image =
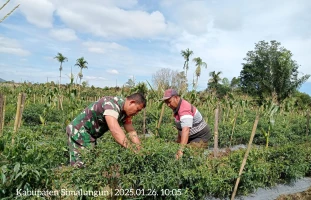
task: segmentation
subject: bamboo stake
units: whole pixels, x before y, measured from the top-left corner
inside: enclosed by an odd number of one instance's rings
[[[218,128],[219,112],[219,108],[217,104],[217,108],[215,110],[215,116],[214,131],[214,157],[217,157],[218,155]]]
[[[310,127],[310,112],[308,109],[307,114],[307,118],[306,131],[306,135],[308,138]]]
[[[157,126],[156,136],[158,136],[158,134],[161,123],[164,112],[165,106],[163,102],[160,116]]]
[[[228,111],[227,112],[227,116],[225,117],[229,118],[230,112],[231,112],[230,103],[227,103]]]
[[[230,139],[230,147],[231,147],[233,136],[235,127],[238,114],[238,111],[237,111],[234,117],[233,125],[231,134]]]
[[[57,99],[57,109],[60,110],[60,96],[58,96]]]
[[[19,93],[18,97],[17,106],[15,119],[14,128],[14,132],[16,132],[18,127],[19,118],[20,114],[19,116],[20,111],[21,97],[21,93]]]
[[[143,112],[143,133],[145,136],[146,132],[146,107]]]
[[[3,101],[3,110],[2,117],[3,115],[2,122],[2,130],[4,128],[5,114],[5,110],[6,100],[6,96],[4,96]]]
[[[4,135],[3,134],[4,120],[4,116],[5,112],[4,114],[5,106],[5,96],[1,94],[0,95],[0,136]]]
[[[14,124],[14,128],[12,138],[12,144],[14,144],[14,140],[15,141],[14,139],[16,134],[16,132],[18,128],[20,113],[20,106],[22,99],[21,101],[22,97],[22,95],[20,92],[18,96],[17,106],[15,120]]]
[[[34,94],[33,93],[34,103],[35,104],[36,99],[36,95]]]
[[[259,119],[259,115],[257,115],[254,123],[251,135],[248,146],[241,165],[238,177],[236,181],[236,182],[233,193],[232,192],[231,200],[234,200],[237,190],[240,180],[241,176],[247,160],[248,155],[250,151],[253,139],[256,132],[257,126]]]
[[[62,105],[63,101],[63,96],[61,96],[60,101],[61,110],[63,111],[63,103]]]
[[[18,124],[18,128],[20,128],[21,124],[22,114],[25,106],[26,94],[24,93],[22,93],[21,102],[20,107],[19,120]]]

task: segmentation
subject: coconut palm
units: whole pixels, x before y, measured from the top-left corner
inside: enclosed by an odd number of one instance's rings
[[[210,78],[211,77],[208,81],[208,87],[209,89],[213,89],[217,90],[217,87],[220,81],[221,81],[220,74],[223,72],[217,72],[217,73],[214,71],[213,71],[209,73]]]
[[[197,86],[198,82],[198,78],[200,77],[201,73],[201,67],[207,68],[207,64],[205,62],[204,63],[200,57],[197,57],[192,60],[195,62],[196,70],[195,69],[196,81],[195,86]]]
[[[62,63],[66,61],[68,61],[67,57],[64,56],[60,53],[59,53],[53,58],[55,59],[59,60],[57,61],[60,62],[60,68],[59,69],[60,73],[59,88],[60,90],[61,80],[61,72],[63,68],[62,67]]]
[[[217,72],[213,71],[209,73],[210,78],[211,77],[208,82],[209,82],[210,85],[218,85],[221,80],[220,75],[222,72],[220,71],[216,73]]]
[[[193,56],[193,51],[189,50],[189,48],[185,49],[187,50],[183,50],[182,49],[181,54],[185,60],[183,69],[185,70],[185,74],[187,78],[187,72],[189,69],[189,65],[188,67],[189,61],[189,59],[192,54]]]
[[[80,57],[82,58],[78,58],[76,61],[76,62],[75,66],[76,64],[79,68],[80,66],[80,71],[78,75],[80,79],[80,84],[81,86],[81,81],[83,77],[82,70],[82,69],[86,69],[88,68],[86,64],[88,64],[88,63],[85,59],[84,61],[84,57]]]

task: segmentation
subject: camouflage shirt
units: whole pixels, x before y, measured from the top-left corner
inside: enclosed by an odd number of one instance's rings
[[[109,130],[107,123],[104,116],[107,115],[115,117],[118,121],[120,125],[127,124],[132,124],[131,117],[128,117],[123,109],[124,103],[124,99],[120,97],[116,97],[106,96],[91,104],[82,112],[71,122],[72,128],[78,130],[82,127],[86,128],[85,129],[92,137],[97,138],[101,137],[103,134]],[[70,132],[73,134],[73,131]]]

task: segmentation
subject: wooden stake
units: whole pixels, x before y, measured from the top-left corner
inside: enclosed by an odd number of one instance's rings
[[[217,108],[215,110],[215,116],[214,131],[214,157],[217,157],[218,155],[218,126],[219,112],[219,108],[217,104]]]
[[[4,121],[5,111],[5,96],[1,94],[0,95],[0,136],[4,135],[3,134]]]
[[[22,114],[25,106],[26,94],[27,93],[22,93],[21,99],[20,110],[19,117],[18,128],[20,128],[21,124]]]
[[[143,133],[145,136],[146,132],[146,107],[143,112]]]
[[[231,134],[230,139],[230,144],[229,142],[230,146],[231,147],[233,136],[235,127],[238,114],[238,111],[237,111],[234,117],[233,125]]]
[[[163,102],[160,116],[157,126],[156,136],[158,136],[158,131],[160,127],[162,119],[164,113],[165,107],[164,103]]]
[[[14,144],[14,140],[15,141],[14,139],[18,128],[19,123],[20,111],[20,110],[22,98],[22,94],[20,93],[19,92],[17,104],[16,113],[15,119],[13,132],[12,139],[12,144]]]
[[[235,196],[237,191],[238,185],[240,181],[241,176],[247,160],[248,155],[250,151],[253,139],[256,132],[257,126],[259,119],[259,115],[257,115],[254,123],[251,135],[248,146],[241,165],[238,177],[236,181],[236,182],[233,193],[232,192],[231,200],[234,200]]]
[[[63,96],[60,97],[60,103],[61,109],[63,112],[63,104],[62,106],[63,100]]]
[[[4,96],[3,101],[3,116],[2,114],[3,118],[2,123],[2,128],[4,128],[5,114],[5,110],[6,100],[6,96]]]
[[[57,99],[57,109],[60,110],[60,96],[58,96]]]
[[[307,114],[307,118],[306,131],[306,135],[308,138],[310,127],[310,112],[308,109]]]
[[[17,106],[15,120],[14,127],[14,131],[12,132],[16,132],[18,127],[20,112],[21,97],[22,96],[20,92],[18,96]]]

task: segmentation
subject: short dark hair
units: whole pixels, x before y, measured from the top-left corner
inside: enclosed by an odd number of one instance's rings
[[[128,100],[135,100],[137,103],[142,104],[143,104],[143,108],[147,107],[146,106],[146,100],[143,94],[141,93],[136,93],[132,94],[126,97]]]

